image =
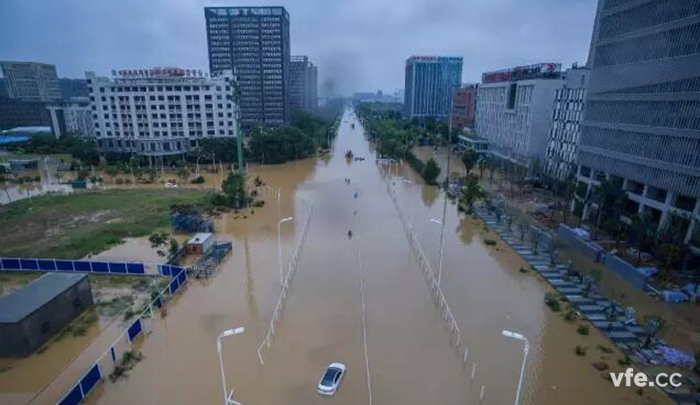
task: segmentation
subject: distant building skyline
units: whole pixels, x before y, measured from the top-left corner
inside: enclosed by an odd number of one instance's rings
[[[318,68],[311,62],[307,56],[292,56],[290,67],[290,82],[289,86],[290,106],[290,111],[292,115],[297,112],[302,111],[312,112],[318,108]]]

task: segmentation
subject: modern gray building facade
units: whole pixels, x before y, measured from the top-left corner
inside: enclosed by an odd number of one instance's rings
[[[475,126],[477,136],[489,142],[489,153],[500,159],[507,160],[518,165],[534,168],[537,162],[543,165],[546,155],[548,137],[556,91],[563,87],[564,81],[561,72],[561,63],[540,63],[535,65],[521,66],[484,73],[477,91],[476,121]]]
[[[583,117],[589,74],[589,68],[576,66],[564,72],[564,86],[560,89],[556,90],[553,108],[544,169],[546,174],[556,179],[563,180],[576,172],[576,159],[580,134],[580,123]]]
[[[49,102],[61,99],[61,92],[55,65],[31,62],[0,61],[0,70],[4,79],[7,94],[10,98],[34,102]]]
[[[205,13],[210,70],[213,75],[226,70],[234,71],[238,79],[238,87],[240,103],[241,121],[244,126],[252,126],[265,125],[276,126],[284,124],[289,118],[290,40],[290,16],[284,7],[205,7]]]
[[[290,112],[293,114],[299,111],[314,111],[318,106],[318,74],[317,67],[311,62],[307,56],[292,56],[290,67],[290,84],[289,88],[290,100]]]
[[[453,92],[461,86],[462,69],[463,61],[462,57],[448,56],[411,56],[406,60],[405,73],[404,113],[407,118],[430,118],[447,119],[450,113]]]
[[[646,213],[663,228],[673,214],[688,224],[686,240],[690,238],[700,216],[700,3],[696,0],[599,0],[589,58],[591,74],[578,154],[578,179],[592,186],[607,178],[614,177],[622,180],[632,205],[628,211]]]

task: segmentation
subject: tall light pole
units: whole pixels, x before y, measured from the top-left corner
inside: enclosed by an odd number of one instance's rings
[[[222,332],[217,338],[217,349],[219,357],[220,367],[222,382],[224,405],[235,404],[240,404],[229,397],[233,394],[233,388],[230,393],[228,393],[223,363],[222,352],[222,346],[221,339],[225,337],[235,336],[241,334],[245,331],[245,327],[240,327],[235,329],[229,329]]]
[[[513,339],[518,340],[523,342],[523,360],[520,373],[519,381],[518,383],[514,405],[518,405],[522,383],[523,382],[525,365],[527,356],[529,351],[529,342],[525,336],[519,333],[506,330],[502,331],[503,336]]]
[[[408,201],[409,209],[409,213],[410,225],[412,228],[412,223],[413,219],[412,214],[413,209],[412,208],[412,203],[413,199],[411,198],[409,198],[409,203]],[[402,179],[397,182],[399,183],[406,183],[412,185],[413,185],[413,182],[410,180],[404,179]]]
[[[278,239],[277,237],[278,254],[279,272],[281,287],[284,284],[283,277],[282,256],[281,255],[281,224],[285,222],[287,222],[293,220],[293,217],[288,217],[278,221]]]
[[[200,173],[199,168],[199,161],[201,158],[201,156],[199,156],[198,158],[197,156],[196,163],[196,177],[199,177]]]
[[[437,281],[438,287],[440,287],[441,281],[441,276],[443,265],[443,257],[444,235],[444,226],[445,228],[444,217],[442,222],[436,219],[432,219],[429,221],[440,225],[441,225],[440,250],[439,257],[438,279]]]

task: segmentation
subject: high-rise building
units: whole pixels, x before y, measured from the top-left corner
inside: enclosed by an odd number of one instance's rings
[[[461,86],[453,94],[451,119],[452,128],[455,130],[460,130],[466,127],[470,128],[474,128],[475,118],[476,97],[477,93],[478,85],[474,84],[469,84]]]
[[[462,68],[463,62],[462,57],[437,56],[411,56],[406,60],[405,75],[405,90],[404,111],[407,118],[426,118],[431,117],[445,119],[449,116],[453,92],[461,85]]]
[[[317,67],[309,60],[307,56],[292,56],[290,67],[290,84],[289,88],[290,102],[290,110],[292,114],[298,111],[314,111],[318,106],[318,88]]]
[[[545,159],[553,104],[557,90],[563,87],[564,83],[561,74],[561,64],[549,63],[543,63],[527,66],[522,66],[482,74],[482,84],[478,85],[476,115],[476,134],[489,142],[489,151],[496,156],[532,168],[537,161],[543,163]]]
[[[649,0],[643,1],[599,0],[589,57],[590,82],[579,147],[578,164],[578,179],[593,186],[604,178],[622,180],[629,197],[628,213],[646,213],[663,228],[672,217],[688,226],[686,237],[690,238],[700,217],[700,82],[700,9],[696,0]]]
[[[88,97],[87,81],[83,79],[59,78],[59,83],[62,97],[64,101],[69,101],[73,98],[84,98]]]
[[[545,174],[562,181],[575,172],[577,151],[580,135],[580,123],[583,117],[589,72],[588,68],[575,66],[564,73],[565,80],[564,85],[561,89],[556,90],[549,133],[545,165]]]
[[[0,61],[0,66],[9,98],[18,99],[23,101],[42,102],[56,101],[61,99],[61,93],[55,66],[50,64],[27,62]]]
[[[149,156],[160,156],[181,154],[200,146],[199,141],[205,138],[233,137],[237,135],[235,94],[235,79],[230,71],[225,71],[216,77],[208,78],[201,70],[172,68],[145,69],[112,71],[113,79],[97,76],[90,71],[86,74],[94,127],[93,133],[99,147],[106,151],[137,153]]]
[[[209,55],[210,73],[216,74],[225,70],[233,70],[238,78],[239,96],[242,124],[247,126],[268,125],[281,125],[289,119],[290,38],[289,29],[289,15],[284,7],[204,7]]]

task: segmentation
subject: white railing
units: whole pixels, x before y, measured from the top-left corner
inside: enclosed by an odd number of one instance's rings
[[[461,348],[461,332],[449,306],[430,264],[423,250],[411,224],[406,218],[401,210],[396,197],[394,189],[392,187],[393,180],[389,179],[387,185],[388,192],[396,209],[410,243],[411,248],[418,259],[419,265],[431,289],[431,293],[434,303],[440,308],[443,318],[447,325],[450,332],[450,343],[454,343],[458,350]]]
[[[288,265],[288,269],[274,310],[270,322],[266,336],[258,347],[257,351],[260,363],[264,365],[262,354],[263,349],[267,346],[269,348],[275,332],[275,324],[279,321],[284,301],[286,300],[289,291],[291,280],[296,270],[301,250],[304,244],[313,210],[313,205],[309,209],[296,247]]]

